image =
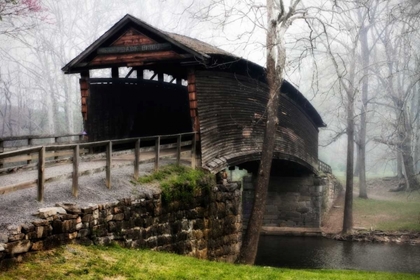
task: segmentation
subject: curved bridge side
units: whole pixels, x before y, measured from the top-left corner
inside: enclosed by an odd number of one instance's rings
[[[215,173],[228,166],[254,160],[259,160],[263,141],[265,119],[264,112],[267,101],[268,89],[266,84],[250,78],[232,73],[209,71],[197,71],[196,76],[196,81],[198,112],[200,120],[202,166]],[[276,139],[275,153],[276,157],[297,162],[316,173],[318,162],[318,128],[307,114],[304,109],[282,94],[278,116],[279,124],[275,135]]]

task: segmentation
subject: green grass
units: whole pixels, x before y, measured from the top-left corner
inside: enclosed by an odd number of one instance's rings
[[[4,271],[0,271],[0,279],[6,280],[11,279],[42,279],[46,280],[71,279],[176,279],[310,279],[419,279],[419,274],[391,273],[342,270],[298,270],[238,265],[200,260],[194,258],[165,253],[143,250],[124,249],[116,246],[108,247],[99,247],[93,246],[85,247],[78,245],[67,245],[67,246],[33,255],[23,263],[11,267]]]
[[[201,194],[202,191],[208,191],[214,176],[199,169],[192,169],[188,167],[179,165],[168,165],[163,167],[159,170],[147,176],[139,178],[139,183],[148,183],[155,182],[159,184],[162,190],[162,202],[167,203],[173,201],[182,201],[187,203],[191,201],[194,196]]]
[[[420,199],[410,199],[402,194],[399,196],[400,200],[394,200],[390,201],[386,200],[363,199],[357,198],[354,199],[354,209],[355,225],[363,227],[376,229],[386,231],[409,230],[410,231],[420,231]],[[419,196],[417,193],[413,196]]]

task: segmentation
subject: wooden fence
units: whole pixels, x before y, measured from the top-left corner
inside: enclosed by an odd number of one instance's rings
[[[72,180],[72,190],[73,196],[78,197],[78,188],[80,153],[81,149],[97,147],[106,147],[106,186],[111,189],[111,179],[112,151],[114,146],[124,144],[128,145],[132,143],[133,147],[125,148],[126,150],[134,148],[134,178],[137,179],[139,175],[140,152],[154,146],[154,167],[156,171],[159,167],[159,163],[160,153],[162,149],[176,148],[176,163],[180,163],[182,146],[191,146],[191,167],[196,168],[196,140],[195,133],[181,133],[183,134],[165,135],[104,141],[73,144],[57,145],[51,145],[39,146],[12,151],[0,153],[0,160],[36,153],[38,160],[38,179],[33,182],[27,182],[2,188],[2,193],[15,191],[29,187],[36,182],[38,190],[38,201],[43,201],[44,196],[45,174],[46,151],[52,151],[56,153],[59,151],[72,150],[72,161],[73,165]],[[151,146],[145,146],[140,149],[140,143],[146,141],[155,143]],[[187,137],[192,139],[189,141],[182,140]],[[162,140],[169,142],[161,145]]]
[[[332,169],[329,165],[324,162],[320,160],[318,160],[318,169],[323,172],[326,173],[328,173],[332,174]]]
[[[47,141],[56,144],[60,143],[64,139],[69,138],[73,140],[68,141],[64,141],[64,143],[79,143],[83,141],[85,134],[65,134],[63,135],[28,135],[18,136],[0,137],[0,153],[18,149],[24,147],[39,146],[42,144],[38,142],[43,142]],[[26,164],[30,164],[35,158],[32,157],[32,154],[22,154],[18,157],[14,157],[7,160],[0,159],[0,168],[3,168],[5,164],[10,163],[12,164],[18,162],[26,162]],[[55,160],[59,157],[72,155],[65,151],[63,152],[57,152],[54,156]],[[78,140],[74,140],[75,137]]]

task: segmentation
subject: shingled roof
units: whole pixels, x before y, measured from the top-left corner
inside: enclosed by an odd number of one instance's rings
[[[174,33],[166,32],[164,32],[165,34],[180,43],[195,51],[203,54],[212,55],[212,54],[229,56],[233,57],[237,57],[236,56],[226,51],[199,40],[197,39]]]

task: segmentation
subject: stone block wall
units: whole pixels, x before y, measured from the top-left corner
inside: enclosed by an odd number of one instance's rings
[[[333,204],[338,196],[343,190],[343,186],[341,184],[334,175],[330,174],[324,174],[318,179],[320,180],[320,184],[322,187],[322,206],[321,204],[322,211],[322,215],[323,215],[329,211],[333,205]]]
[[[9,227],[7,235],[0,235],[0,263],[7,259],[20,258],[23,253],[48,249],[68,243],[95,244],[107,245],[114,241],[124,247],[133,248],[148,248],[154,250],[172,252],[204,259],[234,262],[239,254],[242,235],[242,228],[240,208],[241,189],[239,184],[234,183],[227,186],[219,185],[206,192],[196,196],[190,201],[186,202],[174,201],[166,204],[162,203],[160,191],[142,193],[134,197],[122,199],[116,202],[83,207],[70,204],[57,204],[57,207],[41,209],[39,214],[41,219],[24,225]]]
[[[312,175],[302,177],[278,177],[274,176],[270,177],[269,187],[263,223],[263,227],[285,227],[308,228],[319,228],[321,223],[323,213],[327,212],[340,191],[332,175],[320,177],[316,177]],[[243,178],[243,219],[245,228],[251,212],[254,192],[254,186],[255,182],[251,176],[247,176]]]
[[[269,187],[266,208],[263,222],[264,226],[279,227],[297,227],[316,228],[320,226],[320,215],[321,197],[322,193],[319,186],[315,184],[313,176],[309,176],[305,177],[271,177]]]

